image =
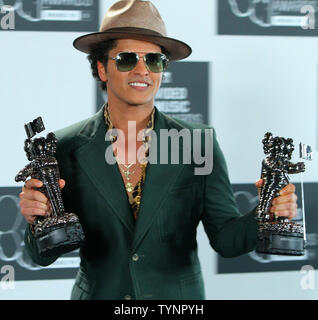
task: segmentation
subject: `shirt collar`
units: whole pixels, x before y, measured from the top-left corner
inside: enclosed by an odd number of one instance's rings
[[[108,104],[105,104],[104,107],[104,115],[106,126],[107,124],[108,131],[111,130],[110,132],[110,136],[111,142],[115,142],[117,140],[116,129],[111,121],[108,109]],[[143,142],[145,143],[149,142],[150,135],[149,137],[148,133],[154,129],[155,117],[155,108],[153,108],[153,110],[151,114],[148,122],[146,127],[143,131]]]

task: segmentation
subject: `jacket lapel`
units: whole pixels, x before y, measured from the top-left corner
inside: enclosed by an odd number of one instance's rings
[[[106,163],[105,154],[107,148],[112,148],[111,141],[105,141],[106,129],[103,113],[104,107],[85,125],[80,134],[89,138],[87,143],[76,150],[74,154],[82,169],[87,175],[96,187],[96,193],[98,191],[115,214],[132,234],[134,231],[134,223],[131,211],[120,173],[118,169],[117,163],[113,164]]]
[[[74,154],[82,169],[96,187],[96,192],[99,192],[105,201],[112,210],[113,214],[117,216],[129,231],[133,234],[133,246],[132,251],[136,249],[148,231],[159,212],[160,207],[165,201],[170,189],[179,175],[180,175],[184,165],[180,164],[159,164],[160,160],[160,130],[164,128],[168,130],[174,128],[180,129],[176,123],[172,125],[169,119],[163,114],[156,109],[155,124],[155,133],[157,137],[157,146],[151,144],[150,149],[157,147],[157,164],[148,162],[145,182],[143,188],[141,202],[136,223],[134,221],[122,179],[117,164],[108,164],[105,159],[105,153],[107,148],[112,148],[111,141],[105,141],[106,129],[103,113],[104,107],[99,112],[88,121],[81,131],[80,135],[85,137],[87,142],[75,151]],[[170,151],[168,153],[170,158]]]
[[[168,118],[156,109],[155,122],[154,130],[157,137],[157,164],[152,163],[148,163],[146,171],[146,176],[141,198],[141,202],[136,223],[132,250],[136,250],[136,249],[144,237],[154,221],[159,212],[160,207],[165,203],[165,200],[170,189],[179,175],[180,175],[184,165],[180,164],[171,164],[168,160],[168,164],[159,164],[160,160],[160,129],[168,129],[176,128],[175,123],[172,127]],[[150,150],[155,146],[151,143]],[[170,152],[168,152],[169,158],[170,156]]]

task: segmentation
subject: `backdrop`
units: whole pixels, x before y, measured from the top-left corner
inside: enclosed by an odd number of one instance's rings
[[[165,80],[156,98],[156,104],[161,110],[179,118],[213,125],[226,158],[234,191],[242,214],[246,213],[258,201],[254,183],[259,178],[263,154],[261,141],[265,132],[270,131],[274,134],[293,138],[296,143],[302,142],[312,146],[315,155],[318,149],[317,74],[317,30],[311,28],[317,17],[318,1],[232,0],[198,0],[194,2],[178,0],[153,0],[166,23],[169,36],[185,41],[193,48],[193,54],[185,61],[171,64],[165,75]],[[0,144],[0,299],[69,299],[79,261],[77,251],[64,256],[45,269],[34,265],[24,251],[23,234],[25,223],[19,211],[19,193],[22,185],[14,182],[14,177],[27,163],[23,147],[25,137],[24,124],[41,115],[47,128],[42,135],[91,116],[103,103],[106,97],[101,93],[92,77],[86,55],[72,48],[72,41],[80,35],[97,30],[102,17],[113,1],[74,0],[70,1],[8,1],[0,0],[0,38],[1,42],[0,77],[0,105],[1,111]],[[306,163],[307,169],[304,175],[308,244],[305,257],[296,258],[251,254],[233,259],[221,259],[211,248],[201,225],[198,234],[199,251],[208,299],[318,299],[318,281],[315,277],[318,264],[317,249],[318,242],[317,217],[318,166],[316,160]],[[15,270],[15,281],[12,287],[4,285],[10,270]],[[291,176],[300,197],[300,176]],[[300,198],[298,218],[301,223],[301,210],[302,202]],[[9,11],[2,5],[11,5],[16,11]],[[302,6],[311,5],[303,13]]]

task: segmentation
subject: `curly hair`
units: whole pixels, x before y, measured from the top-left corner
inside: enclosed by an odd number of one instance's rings
[[[107,65],[108,55],[111,50],[115,48],[117,44],[116,40],[109,40],[103,42],[88,55],[87,59],[89,60],[91,67],[93,77],[96,79],[99,84],[99,86],[103,91],[107,91],[106,83],[100,79],[98,72],[97,65],[97,61],[99,61],[103,63],[105,70],[107,69]]]
[[[89,60],[91,67],[93,77],[97,80],[102,91],[107,91],[106,82],[102,81],[99,76],[97,66],[97,61],[99,61],[103,63],[105,70],[107,70],[107,64],[108,56],[109,52],[117,46],[117,43],[115,39],[111,39],[113,40],[108,40],[100,43],[98,47],[93,50],[92,51],[88,56],[87,59]],[[160,47],[163,54],[165,54],[169,60],[169,54],[165,48],[164,47]]]

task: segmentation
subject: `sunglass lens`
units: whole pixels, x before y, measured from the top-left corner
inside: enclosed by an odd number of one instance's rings
[[[162,72],[166,69],[168,61],[164,54],[157,53],[150,53],[145,56],[145,61],[147,66],[151,72],[158,73]]]
[[[121,72],[127,72],[132,70],[137,64],[138,60],[138,56],[134,53],[126,52],[122,52],[117,55],[116,60],[117,69]]]

